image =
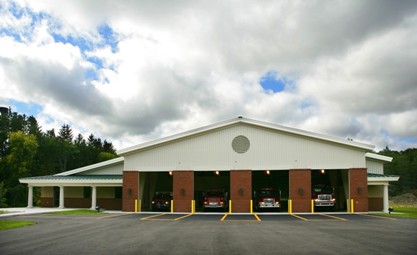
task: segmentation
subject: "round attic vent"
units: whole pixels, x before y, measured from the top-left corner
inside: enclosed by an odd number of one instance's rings
[[[242,135],[238,135],[240,136],[235,137],[232,142],[232,146],[233,150],[237,153],[244,153],[248,150],[250,146],[250,142],[248,138]]]

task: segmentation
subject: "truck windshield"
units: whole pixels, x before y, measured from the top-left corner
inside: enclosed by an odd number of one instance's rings
[[[220,196],[220,197],[224,195],[224,193],[220,191],[209,191],[208,193],[207,191],[207,196]]]
[[[155,198],[162,199],[171,199],[171,195],[168,193],[157,193],[155,196]]]
[[[275,191],[269,190],[261,190],[260,192],[259,190],[258,196],[273,196],[275,195],[274,192]]]
[[[333,193],[333,189],[330,187],[314,187],[314,193],[324,193],[331,194]]]

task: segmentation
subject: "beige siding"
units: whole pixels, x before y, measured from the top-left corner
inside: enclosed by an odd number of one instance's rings
[[[84,192],[83,187],[65,187],[64,193],[66,198],[83,198],[84,194]]]
[[[368,197],[370,198],[383,197],[383,186],[381,185],[369,185],[368,188]]]
[[[98,187],[97,190],[97,198],[115,198],[115,188],[113,187]]]
[[[250,169],[258,170],[269,169],[315,168],[336,169],[356,167],[365,167],[365,151],[333,143],[265,128],[255,127],[244,124],[237,125],[204,133],[185,139],[175,141],[125,156],[125,170],[154,171],[185,170],[189,169],[202,171],[211,170]],[[250,148],[246,153],[238,154],[231,148],[232,141],[237,135],[245,135],[250,141]]]
[[[53,197],[53,187],[41,187],[41,197],[45,197],[46,199],[46,197],[51,198]]]
[[[382,174],[384,173],[383,168],[383,163],[385,162],[379,161],[378,161],[367,158],[366,161],[366,166],[368,170],[368,173],[378,174]]]

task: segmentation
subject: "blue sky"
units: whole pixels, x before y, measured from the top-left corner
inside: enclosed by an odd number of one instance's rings
[[[75,133],[95,133],[111,141],[120,148],[242,115],[251,118],[376,145],[376,150],[385,148],[402,149],[417,146],[417,85],[417,56],[417,2],[380,2],[376,13],[371,2],[355,3],[311,1],[305,2],[279,1],[258,3],[244,0],[238,3],[221,1],[213,3],[193,2],[148,3],[141,1],[104,2],[100,1],[18,1],[5,0],[0,5],[0,106],[10,106],[15,111],[36,117],[44,129],[58,128],[65,123],[71,123]]]

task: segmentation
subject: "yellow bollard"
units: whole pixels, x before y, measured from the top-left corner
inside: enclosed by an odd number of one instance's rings
[[[134,210],[136,214],[138,212],[138,208],[137,210],[138,206],[138,201],[139,200],[135,199],[135,210]]]
[[[141,212],[141,200],[138,200],[138,212]]]
[[[195,212],[195,200],[191,200],[191,213],[194,214]]]
[[[232,200],[229,200],[229,213],[232,213]]]
[[[354,199],[351,199],[351,213],[354,213]]]
[[[250,212],[252,215],[253,211],[253,200],[250,200]]]
[[[292,214],[292,201],[290,198],[288,201],[288,213],[291,214]]]
[[[311,213],[314,213],[314,199],[312,199],[311,202]]]
[[[174,211],[174,200],[171,200],[171,213],[175,212]]]

